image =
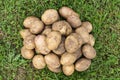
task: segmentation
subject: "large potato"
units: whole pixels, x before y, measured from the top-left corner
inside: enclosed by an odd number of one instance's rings
[[[42,33],[42,34],[48,36],[46,35],[50,35],[49,34],[52,30],[50,26],[46,26]]]
[[[60,67],[60,62],[59,58],[56,54],[52,53],[45,55],[45,59],[46,63],[49,67],[56,68]]]
[[[41,18],[43,22],[47,25],[49,25],[53,23],[59,19],[59,16],[57,10],[53,9],[49,9],[47,10],[42,14]]]
[[[41,55],[35,55],[33,58],[32,62],[34,67],[37,69],[41,69],[45,68],[46,64],[43,56]]]
[[[92,30],[92,24],[90,22],[86,21],[87,22],[82,22],[82,23],[81,27],[85,27],[88,33],[90,33]]]
[[[50,35],[47,35],[46,41],[49,49],[52,50],[57,49],[57,48],[59,45],[61,41],[61,34],[60,33],[56,31],[53,31],[48,34]]]
[[[23,39],[24,39],[28,36],[33,34],[28,30],[30,29],[24,29],[20,31],[20,34]]]
[[[49,66],[47,66],[50,71],[57,73],[61,72],[61,67],[55,68],[53,68]]]
[[[69,23],[63,20],[56,22],[52,25],[52,30],[58,31],[63,35],[69,35],[72,31],[72,29]]]
[[[94,46],[95,42],[95,39],[91,33],[89,36],[89,40],[88,44],[91,44],[89,45]]]
[[[39,35],[35,37],[35,44],[37,53],[40,53],[45,55],[49,53],[50,51],[47,46],[46,39],[47,38],[43,35]]]
[[[84,58],[82,58],[78,60],[75,64],[75,68],[76,70],[82,72],[80,71],[84,71],[88,69],[91,63],[91,60]]]

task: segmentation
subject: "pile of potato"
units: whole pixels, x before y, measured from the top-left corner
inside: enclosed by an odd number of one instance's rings
[[[88,69],[91,63],[91,59],[95,58],[96,54],[96,52],[94,48],[93,47],[95,43],[95,40],[92,34],[89,33],[92,31],[92,25],[91,23],[87,21],[85,22],[81,22],[81,21],[78,14],[70,8],[63,6],[65,7],[60,8],[59,11],[58,11],[54,9],[49,9],[44,12],[41,17],[41,20],[38,18],[34,16],[30,16],[25,19],[23,23],[25,29],[21,30],[20,33],[20,34],[23,39],[23,45],[24,45],[21,49],[21,55],[26,59],[32,59],[32,63],[35,68],[38,69],[42,69],[46,67],[47,66],[50,71],[57,73],[63,71],[64,74],[68,76],[72,74],[75,70],[80,72]],[[64,20],[61,20],[60,16],[64,18]]]

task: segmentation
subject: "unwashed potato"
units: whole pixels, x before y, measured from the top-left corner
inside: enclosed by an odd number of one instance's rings
[[[30,35],[26,37],[23,42],[24,46],[28,49],[34,49],[35,47],[34,38],[37,36],[33,35]]]
[[[41,18],[43,22],[47,25],[53,24],[53,23],[59,19],[59,15],[57,11],[58,10],[53,9],[49,9],[47,10],[42,14]]]
[[[76,52],[73,53],[73,54],[76,58],[76,60],[80,58],[82,56],[82,52],[80,47]]]
[[[94,47],[88,44],[85,44],[82,48],[83,55],[87,58],[90,59],[92,59],[96,57],[96,52],[94,48],[92,48]]]
[[[92,24],[90,22],[86,21],[87,22],[82,22],[82,23],[81,27],[85,27],[89,34],[92,30]]]
[[[48,49],[46,41],[46,36],[42,35],[37,35],[35,38],[35,44],[37,53],[40,53],[45,55],[49,53],[50,51],[50,49]]]
[[[65,6],[59,9],[59,11],[60,15],[65,18],[67,18],[72,15],[74,15],[78,17],[80,16],[70,8]]]
[[[32,62],[33,66],[37,69],[41,69],[45,68],[46,64],[43,56],[41,55],[35,55],[33,58]]]
[[[89,40],[88,44],[91,44],[89,45],[94,46],[95,42],[95,39],[91,33],[89,36]]]
[[[47,36],[52,30],[50,26],[45,26],[45,28],[42,33],[42,34]]]
[[[48,34],[50,35],[47,35],[46,41],[49,49],[52,50],[57,49],[57,48],[59,45],[61,41],[61,36],[60,32],[54,31],[53,31]]]
[[[72,31],[72,29],[69,23],[63,20],[55,22],[52,26],[52,30],[58,31],[63,35],[69,35]]]
[[[75,64],[75,68],[76,70],[82,72],[80,71],[84,71],[88,69],[91,63],[91,60],[84,58],[82,58],[78,60]]]
[[[66,66],[67,65],[63,65],[62,69],[64,74],[68,76],[72,75],[73,74],[75,69],[74,68],[74,64],[73,64]]]
[[[54,68],[53,68],[49,66],[47,66],[49,70],[53,72],[58,73],[62,71],[61,68],[62,67]]]
[[[60,66],[60,62],[59,58],[56,54],[52,53],[48,53],[50,54],[45,55],[45,59],[46,63],[49,67],[55,68],[59,68]]]
[[[33,34],[28,30],[30,29],[24,29],[20,31],[20,34],[23,39],[24,39],[28,36]]]
[[[32,59],[32,58],[34,55],[34,51],[30,49],[28,49],[23,46],[21,49],[21,54],[23,58],[28,59]]]

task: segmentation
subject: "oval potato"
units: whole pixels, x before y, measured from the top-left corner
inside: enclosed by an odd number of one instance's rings
[[[57,73],[61,72],[61,67],[57,68],[53,68],[49,66],[47,66],[50,71]]]
[[[82,22],[82,23],[81,27],[85,27],[88,33],[90,33],[92,30],[92,24],[90,22],[86,21],[87,22]]]
[[[20,31],[20,34],[23,39],[24,39],[28,36],[33,34],[28,30],[30,29],[24,29]]]
[[[91,44],[89,45],[94,46],[95,42],[95,39],[91,33],[89,36],[89,40],[88,44]]]

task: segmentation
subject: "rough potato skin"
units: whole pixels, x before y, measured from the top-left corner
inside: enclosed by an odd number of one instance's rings
[[[50,51],[47,46],[46,40],[46,36],[42,35],[39,35],[35,37],[35,44],[37,52],[38,53],[40,53],[44,55],[48,54]]]
[[[30,49],[28,49],[23,46],[21,49],[21,54],[23,58],[28,59],[32,59],[32,58],[34,55],[34,51]]]
[[[67,76],[69,76],[73,74],[75,70],[74,68],[74,64],[73,64],[66,66],[67,65],[63,65],[62,69],[64,74]]]
[[[48,36],[46,35],[50,35],[48,34],[52,31],[51,27],[46,26],[42,33],[42,34]]]
[[[73,53],[73,54],[76,58],[76,60],[80,58],[82,56],[82,52],[80,47],[76,52]]]
[[[56,68],[60,67],[60,62],[59,58],[56,54],[52,53],[45,55],[45,59],[47,66],[54,68]]]
[[[88,33],[90,33],[92,30],[92,24],[90,22],[86,21],[87,22],[82,22],[82,23],[81,27],[85,27]]]
[[[37,69],[41,69],[45,68],[46,64],[43,56],[41,55],[35,55],[33,58],[32,62],[33,66]]]
[[[49,9],[47,10],[42,14],[41,18],[43,22],[47,25],[53,24],[55,22],[59,19],[59,16],[57,10],[53,9]]]
[[[75,64],[75,69],[80,72],[83,71],[87,70],[89,67],[91,63],[91,60],[84,58],[82,58],[78,60]]]
[[[61,41],[61,36],[60,32],[54,31],[53,31],[49,33],[49,36],[48,34],[46,39],[48,47],[50,50],[58,49],[57,48],[59,45]]]
[[[96,57],[96,52],[94,48],[90,45],[89,44],[85,44],[82,48],[83,55],[87,58],[90,59],[92,59]]]
[[[88,44],[91,44],[89,45],[94,46],[95,42],[95,39],[91,33],[89,36],[89,40]]]
[[[30,29],[24,29],[20,31],[20,34],[23,39],[24,39],[28,36],[33,34],[28,30]]]
[[[53,68],[49,66],[47,66],[49,70],[55,73],[58,73],[62,71],[61,68],[62,67],[57,68]]]
[[[52,25],[52,30],[58,31],[63,35],[69,35],[72,31],[72,29],[69,23],[63,20],[56,22]]]

